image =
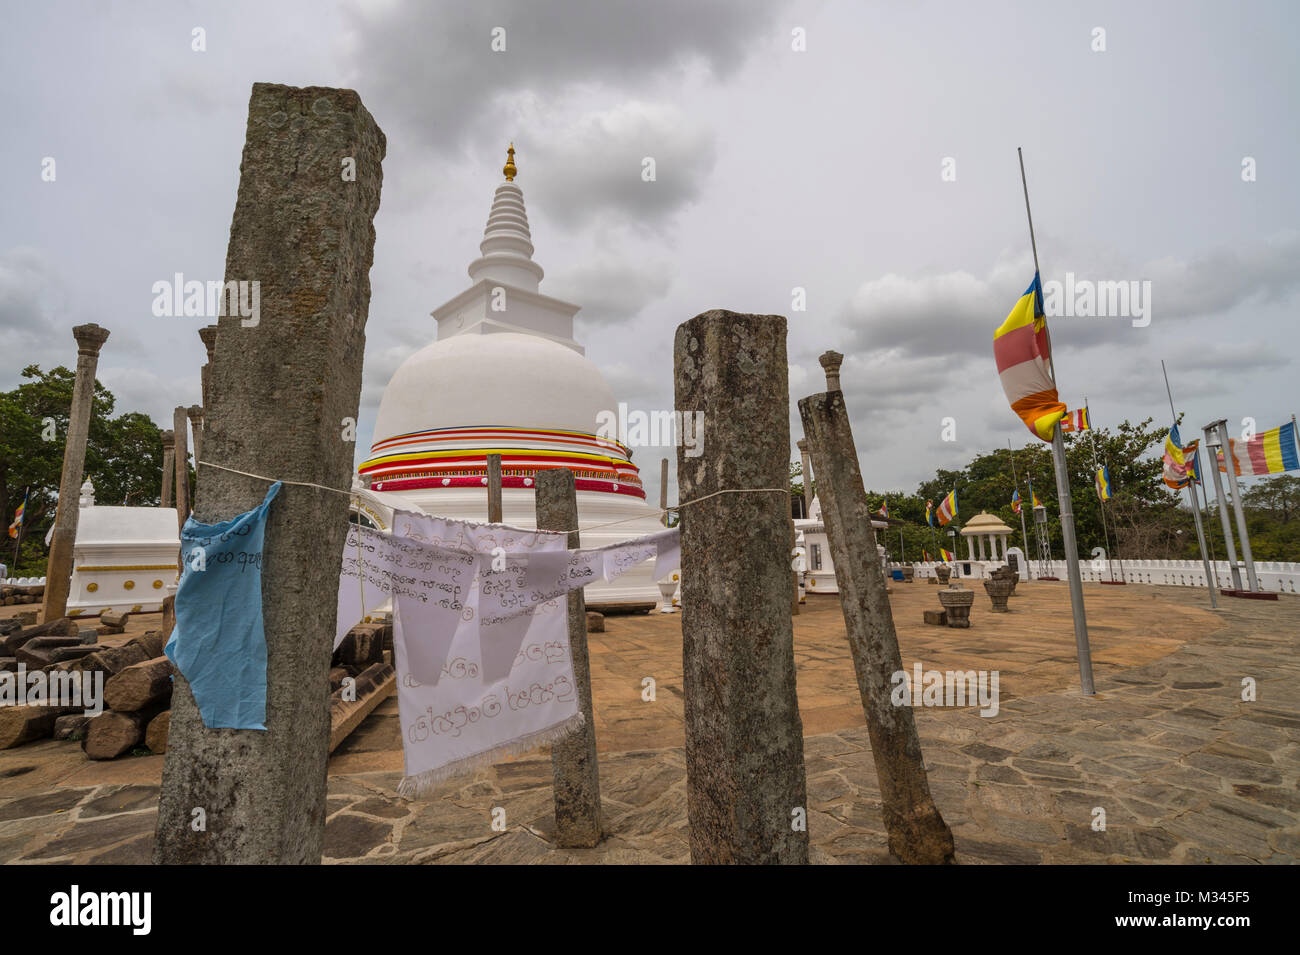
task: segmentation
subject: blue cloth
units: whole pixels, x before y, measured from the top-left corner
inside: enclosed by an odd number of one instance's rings
[[[265,730],[267,653],[262,614],[261,566],[266,517],[270,505],[282,485],[274,483],[260,506],[225,522],[210,525],[188,518],[181,533],[182,572],[175,601],[176,625],[164,651],[188,681],[205,727]]]

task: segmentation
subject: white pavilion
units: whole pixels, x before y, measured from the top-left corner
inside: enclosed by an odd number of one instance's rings
[[[835,594],[839,592],[838,581],[831,555],[828,536],[823,519],[822,508],[819,500],[815,495],[809,505],[808,518],[793,520],[797,535],[796,547],[803,549],[804,565],[803,584],[807,593]],[[872,518],[873,540],[878,536],[877,532],[888,527],[888,522]],[[876,548],[883,572],[886,560],[886,550],[877,541]]]
[[[598,368],[573,337],[573,317],[581,307],[540,293],[543,270],[532,258],[534,249],[511,144],[502,182],[496,189],[480,250],[468,269],[471,285],[431,312],[437,323],[437,339],[409,357],[394,373],[380,402],[370,455],[358,468],[362,486],[387,507],[362,505],[362,510],[380,527],[388,526],[392,508],[416,508],[435,516],[482,522],[487,518],[486,457],[501,454],[503,522],[522,527],[535,527],[534,478],[541,470],[562,467],[574,470],[582,547],[596,547],[663,530],[658,510],[649,506],[630,450],[619,441],[597,436],[599,414],[617,409],[615,396]],[[599,582],[585,588],[589,607],[650,609],[659,598],[651,560],[609,583]]]
[[[996,563],[1007,563],[1008,542],[1013,530],[995,515],[982,511],[964,525],[960,532],[967,542],[970,561],[986,561]]]

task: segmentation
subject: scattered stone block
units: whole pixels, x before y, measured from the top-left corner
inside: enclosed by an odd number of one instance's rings
[[[99,648],[94,645],[76,645],[57,648],[50,653],[50,663],[58,663],[70,660],[76,660],[97,652]]]
[[[375,664],[383,662],[383,649],[391,628],[382,623],[363,623],[355,626],[346,634],[333,656],[333,665],[345,667],[351,672],[358,673]]]
[[[83,713],[70,713],[56,718],[53,727],[52,738],[56,740],[65,740],[84,734],[85,727],[90,718]]]
[[[155,716],[148,724],[145,735],[145,745],[154,755],[166,753],[171,711],[167,709]]]
[[[15,655],[20,663],[25,663],[29,668],[36,667],[42,667],[52,662],[52,653],[55,649],[83,645],[79,637],[75,636],[41,636],[30,639],[18,649]]]
[[[932,625],[947,626],[947,615],[945,610],[925,610],[923,613],[925,623]]]
[[[141,712],[123,712],[108,710],[88,720],[85,726],[85,735],[82,740],[82,748],[88,758],[95,760],[113,759],[129,751],[143,741],[145,729],[154,714]]]
[[[159,657],[127,666],[106,681],[104,688],[104,699],[108,707],[115,711],[132,712],[138,711],[156,703],[163,703],[171,698],[173,667],[169,658]]]
[[[0,706],[0,750],[7,749],[28,742],[49,737],[53,731],[55,719],[76,708],[42,705]]]
[[[163,656],[167,638],[164,631],[153,630],[131,640],[127,644],[138,646],[147,653],[147,658],[152,659]]]
[[[98,631],[103,634],[111,634],[124,632],[129,615],[125,613],[115,614],[110,611],[106,611],[100,615],[101,626]]]
[[[38,618],[38,612],[33,610],[19,612],[15,618],[21,626],[26,627],[35,626]]]
[[[605,619],[603,614],[595,611],[586,611],[587,629],[588,633],[599,632],[605,632]]]

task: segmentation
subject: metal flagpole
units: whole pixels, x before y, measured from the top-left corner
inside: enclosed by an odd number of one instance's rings
[[[1026,566],[1026,579],[1031,580],[1029,569],[1029,559],[1026,527],[1024,513],[1026,502],[1022,497],[1019,516],[1022,527],[1022,540]],[[1015,484],[1015,489],[1018,494],[1018,475],[1015,463],[1014,453],[1012,446],[1011,439],[1008,439],[1008,447],[1013,470],[1013,480]]]
[[[1243,561],[1245,565],[1250,592],[1259,592],[1260,590],[1251,551],[1243,506],[1241,500],[1239,482],[1237,481],[1235,457],[1226,427],[1226,419],[1220,419],[1217,423],[1219,438],[1224,451],[1226,471],[1239,535]]]
[[[1211,459],[1211,472],[1216,494],[1216,498],[1233,588],[1241,591],[1241,577],[1231,527],[1231,522],[1219,472],[1217,456],[1214,452],[1219,440],[1214,423],[1204,427],[1203,432],[1208,453]],[[1231,451],[1230,446],[1224,446],[1225,466]]]
[[[1217,609],[1217,575],[1212,568],[1207,552],[1206,538],[1196,497],[1194,482],[1189,480],[1187,487],[1195,520],[1195,524],[1204,567],[1207,579],[1207,588],[1210,593],[1210,601],[1213,609]],[[1174,423],[1177,423],[1178,417],[1173,401],[1165,364],[1162,358],[1161,364]],[[1198,459],[1194,469],[1199,477],[1201,473]]]
[[[1077,657],[1083,694],[1089,696],[1095,693],[1090,649],[1077,547],[1065,450],[1060,421],[1054,424],[1052,444],[1062,532],[1073,615]],[[1024,167],[1022,150],[1017,147],[1027,215],[1035,265],[1036,278],[1041,279]],[[1048,327],[1046,334],[1048,349],[1048,369],[1055,385],[1054,360]],[[1042,294],[1040,285],[1036,295]]]
[[[1101,497],[1098,487],[1096,477],[1099,468],[1096,450],[1095,433],[1092,434],[1090,408],[1085,394],[1085,415],[1088,425],[1087,429],[1090,433],[1090,446],[1092,454],[1092,461],[1094,476],[1094,488],[1097,492],[1100,513],[1103,526],[1103,535],[1107,559],[1107,568],[1112,582],[1114,581],[1113,566],[1105,510],[1105,502]]]

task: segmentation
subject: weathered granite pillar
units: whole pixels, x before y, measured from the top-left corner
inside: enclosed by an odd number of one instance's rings
[[[218,326],[212,325],[198,329],[198,333],[205,347],[207,358],[207,363],[201,367],[202,400],[204,409],[210,406],[210,382],[211,366],[214,358]]]
[[[161,432],[161,438],[163,449],[162,479],[161,490],[161,506],[165,508],[172,506],[174,477],[174,431],[169,429]]]
[[[202,445],[204,421],[203,408],[198,405],[192,405],[187,410],[187,415],[190,425],[193,438],[194,448],[193,456],[195,461],[196,483],[199,467],[199,463],[202,459]]]
[[[835,351],[829,350],[819,357],[819,361],[825,372],[827,384],[827,392],[841,391],[839,374],[844,355]]]
[[[569,646],[580,709],[584,719],[584,725],[552,746],[553,779],[557,845],[561,847],[593,847],[602,839],[601,806],[584,591],[578,587],[567,596]],[[569,469],[551,469],[538,473],[535,486],[536,525],[539,529],[568,530],[579,527],[574,474]],[[575,531],[568,535],[568,548],[580,547],[579,534]]]
[[[682,574],[682,616],[689,841],[693,863],[807,863],[807,801],[801,720],[798,708],[789,597],[790,577],[788,495],[789,408],[785,318],[774,315],[753,315],[714,310],[698,315],[677,328],[674,348],[675,406],[684,415],[702,411],[709,430],[702,454],[692,457],[678,447]],[[711,494],[748,489],[754,493]]]
[[[668,503],[668,494],[667,487],[669,475],[669,458],[661,458],[661,465],[660,498],[661,522],[667,527],[669,523],[669,519],[667,511]]]
[[[806,438],[801,438],[796,442],[801,458],[801,464],[803,511],[802,516],[805,520],[809,518],[809,509],[812,498],[812,483],[811,462]]]
[[[260,311],[256,317],[222,316],[210,375],[211,405],[206,410],[205,455],[213,462],[252,473],[339,489],[340,493],[286,483],[269,509],[263,556],[262,609],[267,649],[267,731],[208,729],[202,724],[187,681],[176,675],[154,855],[157,863],[319,863],[322,852],[330,723],[329,682],[340,560],[345,538],[354,444],[345,438],[345,418],[357,418],[374,241],[373,219],[379,205],[385,137],[353,90],[301,88],[258,83],[253,88],[226,264],[227,281],[260,281]],[[205,470],[194,516],[205,522],[228,520],[262,502],[269,483],[210,467]],[[206,814],[205,830],[195,831],[195,809]],[[356,178],[340,176],[346,158]]]
[[[175,492],[176,498],[175,503],[178,521],[178,527],[182,529],[191,512],[192,504],[189,488],[188,414],[186,407],[178,406],[173,411]]]
[[[842,392],[836,391],[800,399],[799,408],[819,479],[818,495],[835,570],[846,628],[881,792],[883,812],[891,852],[905,863],[940,863],[953,861],[954,841],[930,794],[913,712],[908,705],[892,705],[893,675],[904,671],[871,523],[871,515],[859,469],[857,455]]]
[[[43,621],[49,622],[65,616],[69,597],[76,535],[79,517],[79,499],[92,412],[98,355],[110,332],[92,323],[73,327],[73,335],[78,347],[78,356],[67,429],[57,507],[48,558],[43,607]]]
[[[501,456],[497,454],[488,454],[486,458],[486,470],[488,497],[488,523],[502,523],[502,509]]]

